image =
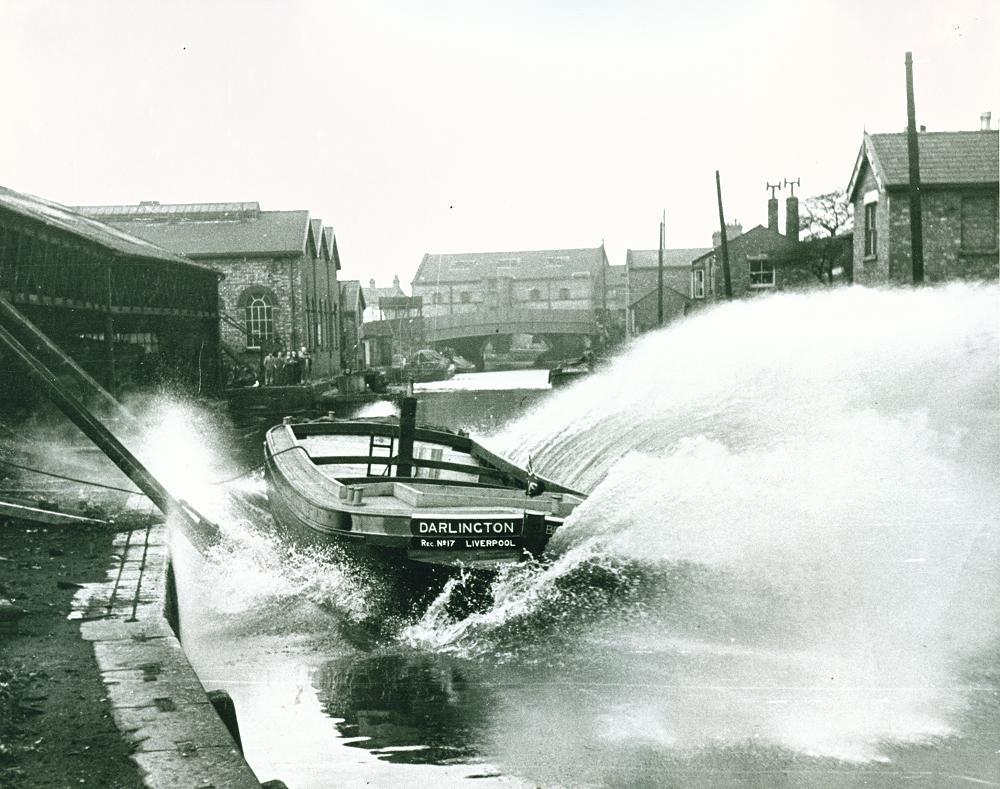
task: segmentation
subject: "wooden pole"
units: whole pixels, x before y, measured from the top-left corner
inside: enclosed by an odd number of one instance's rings
[[[727,300],[732,300],[732,289],[729,260],[728,252],[727,235],[722,202],[720,174],[718,169],[715,174],[716,179],[718,207],[721,235],[721,252],[725,295]]]
[[[913,284],[921,284],[924,279],[921,190],[920,179],[918,133],[916,126],[911,52],[907,51],[905,55],[906,88],[907,100],[907,141],[909,172],[909,197],[912,273]]]
[[[658,263],[658,298],[657,325],[662,328],[664,317],[663,292],[664,268],[665,227],[665,210],[660,225],[659,240]]]
[[[165,514],[175,512],[199,523],[209,523],[199,516],[187,505],[172,497],[144,466],[62,383],[58,378],[0,322],[0,346],[5,346],[22,362],[23,368],[66,416],[101,449],[104,454]]]
[[[401,399],[400,420],[400,432],[397,456],[397,469],[396,476],[401,477],[411,477],[412,470],[414,435],[416,426],[416,415],[417,401],[415,397],[407,396]]]
[[[113,396],[117,395],[114,350],[114,321],[112,311],[113,301],[112,278],[112,267],[109,262],[106,267],[106,308],[104,334],[104,338],[106,369],[106,390]]]

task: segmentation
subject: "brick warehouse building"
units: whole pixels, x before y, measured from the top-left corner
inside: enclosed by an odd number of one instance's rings
[[[513,306],[542,310],[596,310],[603,313],[605,306],[605,283],[608,261],[603,245],[597,248],[507,252],[447,254],[425,254],[412,283],[412,295],[423,297],[423,313],[425,317],[461,313],[472,313],[493,307]]]
[[[317,219],[311,219],[307,210],[262,211],[257,202],[189,204],[165,204],[146,202],[136,205],[80,207],[80,212],[191,259],[207,264],[225,276],[219,286],[221,329],[224,350],[235,362],[256,369],[265,351],[309,349],[314,376],[337,376],[341,369],[338,271],[341,266],[334,233]]]
[[[997,130],[989,130],[989,114],[984,114],[982,131],[926,132],[918,133],[925,277],[929,282],[968,278],[998,278],[998,188],[1000,184]],[[912,281],[912,268],[908,189],[909,181],[906,133],[865,134],[848,187],[848,198],[855,208],[854,259],[855,282],[872,285]]]

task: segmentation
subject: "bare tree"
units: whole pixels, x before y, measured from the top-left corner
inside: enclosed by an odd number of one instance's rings
[[[823,284],[833,284],[836,270],[841,267],[848,279],[853,280],[853,267],[851,262],[852,244],[849,234],[853,229],[853,211],[845,191],[841,190],[807,198],[802,202],[802,242],[796,254],[801,263],[809,268]]]

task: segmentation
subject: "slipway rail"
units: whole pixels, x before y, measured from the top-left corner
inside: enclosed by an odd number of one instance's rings
[[[81,401],[59,377],[24,342],[30,342],[47,356],[58,361],[67,375],[85,391],[92,393],[102,402],[135,424],[135,420],[117,401],[12,305],[6,300],[0,297],[0,346],[8,349],[49,398],[153,503],[164,515],[180,515],[193,527],[217,531],[218,527],[180,499],[175,498],[149,471]]]

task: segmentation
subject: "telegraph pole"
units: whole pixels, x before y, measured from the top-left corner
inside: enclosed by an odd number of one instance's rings
[[[718,169],[715,174],[717,189],[718,206],[721,235],[721,251],[724,282],[725,295],[728,300],[732,300],[732,288],[730,272],[726,227],[723,210],[723,206],[721,194],[721,183]]]
[[[909,173],[909,195],[912,271],[913,284],[922,284],[924,277],[921,196],[918,136],[916,125],[912,68],[912,52],[906,51],[905,56],[906,90],[907,98],[907,142]]]
[[[658,265],[658,299],[657,301],[658,309],[657,313],[658,327],[662,327],[664,318],[663,297],[664,261],[665,235],[665,210],[664,210],[660,226],[659,242]]]

